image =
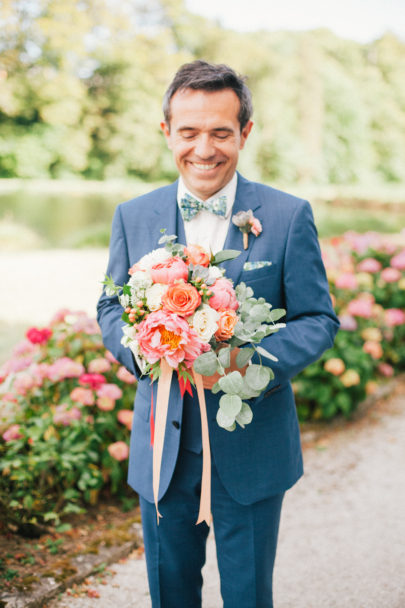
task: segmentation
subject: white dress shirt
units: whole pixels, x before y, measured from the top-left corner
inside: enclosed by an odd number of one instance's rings
[[[225,194],[227,207],[225,218],[208,211],[202,209],[190,221],[184,221],[184,225],[187,244],[195,244],[204,247],[206,250],[215,254],[223,249],[230,222],[232,209],[235,199],[237,184],[237,175],[236,171],[231,180],[219,191],[206,201],[214,200]],[[182,177],[180,177],[178,187],[177,198],[178,204],[185,193],[189,193],[196,199],[201,200],[192,193],[187,191]]]

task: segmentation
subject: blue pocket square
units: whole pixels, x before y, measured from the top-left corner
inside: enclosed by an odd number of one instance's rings
[[[256,270],[254,269],[262,268],[266,266],[271,266],[273,262],[267,261],[249,261],[244,263],[243,270],[245,271]]]

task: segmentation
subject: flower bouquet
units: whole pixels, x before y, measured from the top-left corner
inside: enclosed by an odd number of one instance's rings
[[[203,466],[200,511],[197,523],[204,521],[210,524],[210,452],[207,416],[202,375],[211,376],[217,373],[219,378],[212,388],[213,393],[223,392],[216,418],[219,425],[229,431],[234,431],[237,422],[242,428],[252,420],[254,414],[246,400],[259,396],[274,376],[272,369],[261,364],[261,356],[276,360],[274,356],[259,345],[263,338],[279,330],[285,324],[276,322],[286,313],[283,309],[274,309],[263,298],[255,299],[252,289],[241,283],[235,288],[218,264],[238,256],[240,251],[226,250],[211,256],[201,247],[196,245],[184,246],[175,242],[178,237],[165,235],[165,229],[159,243],[161,247],[144,256],[129,269],[130,280],[122,286],[116,286],[111,276],[106,278],[104,282],[107,296],[117,296],[124,310],[122,317],[124,321],[122,344],[131,349],[143,373],[158,381],[155,420],[153,413],[153,391],[151,391],[151,443],[153,447],[153,490],[158,522],[160,517],[157,501],[172,372],[177,371],[182,396],[193,384],[197,391],[201,420],[203,456]],[[231,351],[243,345],[236,355],[236,364],[244,373],[237,370],[226,372],[231,366]],[[260,364],[252,364],[251,360],[256,351],[259,356]]]
[[[213,393],[224,392],[219,401],[217,423],[227,431],[234,431],[237,422],[242,428],[252,420],[252,411],[246,400],[260,396],[274,376],[272,369],[261,364],[261,356],[276,361],[275,357],[259,345],[263,339],[286,325],[277,321],[285,315],[285,310],[272,308],[263,298],[256,299],[251,288],[241,283],[234,288],[231,280],[225,277],[225,270],[219,267],[220,263],[238,257],[239,251],[226,249],[211,257],[202,247],[195,245],[185,246],[175,243],[177,237],[163,235],[158,243],[163,246],[144,256],[129,269],[130,278],[127,284],[118,287],[110,276],[103,281],[108,296],[117,295],[124,310],[122,317],[124,321],[122,344],[131,349],[144,374],[155,380],[161,376],[163,360],[177,372],[182,394],[196,384],[193,371],[206,377],[218,373],[221,377],[212,389]],[[245,374],[238,371],[226,372],[231,363],[231,350],[243,346],[236,356],[236,364]],[[252,364],[251,360],[256,351],[259,356],[260,364]]]

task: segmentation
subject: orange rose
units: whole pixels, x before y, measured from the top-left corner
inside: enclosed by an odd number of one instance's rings
[[[192,245],[192,244],[185,248],[184,247],[184,252],[187,257],[186,262],[188,264],[199,265],[205,267],[209,267],[210,258],[208,254],[204,248],[198,245]]]
[[[364,352],[370,354],[373,359],[380,359],[383,355],[383,350],[381,344],[377,342],[370,340],[368,340],[364,343],[363,348]]]
[[[190,284],[181,282],[171,284],[164,295],[163,294],[162,301],[163,309],[168,312],[175,313],[181,316],[186,317],[192,315],[201,303],[201,297],[196,288]]]
[[[233,335],[234,329],[238,321],[238,317],[234,310],[225,310],[220,312],[220,317],[217,323],[218,325],[218,329],[215,334],[216,339],[220,341],[226,340],[230,339]]]

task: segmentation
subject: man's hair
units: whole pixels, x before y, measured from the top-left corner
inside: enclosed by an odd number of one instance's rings
[[[227,89],[233,90],[239,98],[240,106],[238,117],[241,131],[249,120],[253,111],[251,95],[250,91],[245,82],[245,78],[237,74],[233,69],[226,65],[222,64],[211,64],[201,60],[197,60],[190,63],[185,64],[180,67],[165,94],[163,100],[163,110],[165,122],[169,127],[171,118],[170,105],[171,99],[177,91],[187,89],[200,90],[211,92]]]

